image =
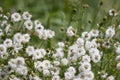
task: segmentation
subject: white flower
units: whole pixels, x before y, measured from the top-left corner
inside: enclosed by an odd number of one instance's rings
[[[66,70],[69,72],[75,74],[76,72],[75,68],[71,66]]]
[[[82,46],[84,45],[84,39],[82,38],[78,38],[76,42],[77,45]]]
[[[90,71],[91,69],[91,64],[88,62],[83,62],[79,68],[79,71]]]
[[[109,11],[109,15],[111,16],[115,16],[119,13],[116,13],[115,9],[110,9]]]
[[[86,51],[84,48],[85,47],[81,47],[79,48],[78,57],[84,56],[82,55],[85,55]]]
[[[34,54],[33,55],[33,59],[40,59],[44,57],[42,54],[39,49],[36,49]]]
[[[69,72],[65,72],[64,74],[65,78],[65,80],[68,80],[73,79],[74,75],[73,74]]]
[[[2,59],[7,59],[8,57],[8,53],[6,52],[4,53],[3,53],[0,55]]]
[[[86,39],[84,40],[89,40],[91,38],[91,34],[87,32],[82,32],[82,38]]]
[[[28,71],[27,67],[23,66],[20,66],[16,68],[16,72],[20,74],[21,75],[27,75]]]
[[[17,57],[15,60],[15,62],[17,66],[20,65],[24,65],[25,63],[25,61],[23,57]]]
[[[39,38],[42,39],[46,40],[48,37],[48,31],[46,30],[40,30],[38,34]]]
[[[98,54],[100,53],[98,49],[96,48],[91,48],[89,51],[90,56],[91,55]]]
[[[71,25],[67,30],[67,35],[70,36],[74,36],[75,34],[75,33]]]
[[[35,22],[35,30],[38,34],[41,30],[44,30],[44,26],[40,23],[37,24],[37,22]]]
[[[50,61],[49,60],[45,60],[43,61],[44,69],[50,69],[51,67]]]
[[[11,39],[7,39],[3,42],[6,47],[12,47],[13,44]]]
[[[11,66],[7,65],[5,66],[4,67],[4,72],[8,72],[6,73],[11,74],[13,71],[14,73],[14,71]]]
[[[43,70],[43,75],[45,76],[49,76],[50,75],[50,71],[48,69],[44,69],[46,70]]]
[[[36,49],[34,54],[33,55],[33,59],[40,59],[42,58],[46,55],[46,51],[43,49]]]
[[[22,16],[24,20],[30,20],[32,17],[32,15],[28,12],[27,11],[23,13]]]
[[[55,61],[53,62],[55,66],[59,66],[60,64],[60,62],[59,61]]]
[[[25,25],[26,29],[31,30],[33,28],[33,24],[31,20],[28,20],[24,22],[24,27]]]
[[[109,74],[103,71],[101,74],[101,77],[105,79],[107,76]]]
[[[62,48],[66,45],[62,42],[58,42],[58,46]]]
[[[4,15],[3,14],[3,18],[8,20],[8,16]]]
[[[68,54],[72,55],[70,54],[76,54],[80,51],[80,47],[79,49],[78,45],[73,45],[69,47],[69,48]],[[81,51],[82,51],[82,50],[81,49]]]
[[[0,80],[2,80],[6,79],[6,77],[8,74],[6,72],[2,71],[0,71]]]
[[[23,48],[23,45],[21,43],[15,42],[13,46],[14,47],[14,51],[17,53],[19,53],[17,52]]]
[[[101,55],[99,54],[92,54],[91,56],[91,60],[95,63],[99,62],[101,59]]]
[[[53,38],[51,37],[55,36],[55,32],[51,30],[47,30],[47,37],[49,38]]]
[[[3,34],[3,32],[1,28],[0,30],[0,36],[4,35]]]
[[[19,78],[15,77],[13,78],[9,78],[9,80],[22,80]]]
[[[106,31],[106,37],[113,37],[115,34],[115,30],[111,25]]]
[[[64,55],[63,49],[61,48],[57,48],[55,53],[54,56],[54,57],[58,57],[62,58]]]
[[[0,44],[0,54],[2,54],[6,52],[7,50],[6,46],[2,44]]]
[[[35,54],[35,50],[33,46],[28,46],[26,49],[26,54],[27,52],[28,56],[30,56],[34,54]]]
[[[39,76],[34,76],[32,80],[43,80],[38,77]]]
[[[13,69],[15,69],[17,66],[15,62],[15,59],[11,59],[8,61],[8,65]]]
[[[38,62],[34,62],[34,67],[37,69],[42,62],[40,61],[36,61]]]
[[[21,33],[16,33],[13,38],[14,42],[18,42],[21,43],[23,39],[23,37]]]
[[[54,76],[53,75],[52,80],[60,80],[60,76]]]
[[[94,73],[91,71],[86,71],[88,72],[84,72],[84,80],[93,80],[94,78]]]
[[[11,19],[13,22],[17,22],[21,20],[21,17],[19,13],[16,12],[11,15]]]
[[[11,28],[10,30],[11,26],[9,23],[5,28],[5,31],[7,35],[11,35],[10,34]]]
[[[90,62],[91,61],[90,56],[86,55],[85,54],[82,58],[82,61],[85,62]]]
[[[62,65],[66,65],[70,62],[65,58],[62,58],[61,61]]]
[[[37,70],[40,72],[42,72],[44,70],[48,69],[43,62],[39,64],[39,66]]]
[[[35,27],[40,26],[42,26],[42,28],[45,28],[40,24],[42,23],[38,20],[36,20],[34,21]]]
[[[23,39],[22,42],[27,43],[25,42],[29,42],[30,38],[30,35],[26,33],[26,34],[23,35]]]
[[[75,78],[72,80],[84,80],[81,78]]]
[[[90,31],[91,36],[93,37],[97,37],[99,35],[99,31],[94,29]]]
[[[3,20],[2,22],[1,20],[1,25],[0,23],[1,27],[5,27],[8,23],[7,24],[8,21],[7,20]]]
[[[116,67],[119,71],[120,69],[120,63],[117,63]]]
[[[92,48],[97,48],[97,45],[95,41],[86,41],[85,46],[86,50],[90,50]]]
[[[118,62],[120,62],[120,55],[118,55],[118,57],[117,55],[115,60]]]
[[[112,76],[107,77],[107,79],[105,80],[115,80],[114,77],[115,76],[110,75]]]
[[[120,55],[120,47],[117,47],[116,50],[116,54],[119,55]]]
[[[56,67],[53,67],[51,71],[52,75],[59,75],[60,71],[60,68]]]

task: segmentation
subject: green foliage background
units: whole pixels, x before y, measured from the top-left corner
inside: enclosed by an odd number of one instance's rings
[[[120,16],[117,16],[117,20],[115,17],[115,20],[112,18],[109,19],[108,15],[108,11],[113,8],[114,10],[115,8],[117,12],[118,11],[120,10],[120,4],[119,6],[120,1],[118,0],[0,0],[0,6],[2,6],[5,12],[10,11],[10,12],[19,11],[23,12],[24,11],[28,11],[33,15],[33,19],[39,19],[45,27],[45,28],[49,28],[53,29],[57,32],[56,34],[57,40],[64,40],[64,38],[60,38],[64,36],[63,35],[61,36],[59,32],[60,32],[61,27],[65,29],[71,25],[77,29],[77,33],[80,35],[83,30],[90,30],[92,28],[98,28],[97,25],[98,24],[102,24],[103,22],[103,18],[106,17],[108,18],[106,22],[102,26],[103,28],[112,25],[117,24],[116,27],[119,23],[119,18]]]

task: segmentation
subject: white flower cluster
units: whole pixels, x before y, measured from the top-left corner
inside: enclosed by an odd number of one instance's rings
[[[106,31],[102,33],[100,30],[94,29],[87,31],[82,32],[80,37],[76,37],[78,38],[71,44],[68,43],[70,42],[58,42],[57,46],[59,47],[53,49],[49,49],[41,48],[41,46],[38,46],[37,42],[36,43],[32,43],[32,39],[33,40],[37,41],[33,38],[33,36],[38,37],[41,43],[41,39],[45,40],[49,38],[53,38],[54,35],[55,37],[55,32],[49,29],[45,29],[44,27],[38,20],[32,21],[32,16],[29,12],[25,12],[21,15],[20,13],[16,12],[12,14],[10,15],[12,16],[8,16],[1,14],[2,20],[0,20],[0,36],[1,40],[0,41],[0,60],[1,64],[0,67],[0,80],[6,79],[7,80],[62,80],[60,79],[69,80],[93,80],[95,79],[95,74],[93,70],[91,70],[95,67],[93,65],[101,62],[103,57],[105,53],[103,52],[105,51],[100,48],[105,48],[109,49],[112,45],[106,45],[106,43],[111,44],[110,41],[114,36],[115,34],[115,28],[112,26],[108,27]],[[74,28],[71,26],[67,28],[66,34],[68,37],[75,38],[75,37],[77,33]],[[117,67],[117,69],[120,69],[120,46],[116,45],[116,51],[117,55],[116,60],[118,62]],[[108,76],[108,73],[104,73],[102,76],[100,71],[97,75],[101,75],[104,79],[108,80],[112,80],[116,79],[112,75]]]
[[[30,69],[31,65],[31,61],[27,63],[26,58],[32,57],[32,60],[36,61],[36,62],[32,65],[36,64],[37,61],[35,60],[38,60],[43,59],[46,54],[46,50],[42,48],[38,48],[38,46],[35,50],[34,46],[36,45],[34,44],[31,44],[31,38],[32,36],[36,36],[41,39],[45,40],[49,38],[53,38],[55,35],[54,31],[53,31],[49,29],[44,29],[44,27],[39,21],[39,20],[32,21],[32,16],[29,12],[25,12],[21,15],[20,13],[16,12],[14,12],[9,16],[2,14],[0,14],[0,40],[1,38],[0,43],[0,62],[2,59],[5,60],[5,61],[7,60],[9,62],[5,62],[5,64],[4,63],[0,63],[6,66],[2,67],[0,66],[1,71],[0,74],[0,80],[4,80],[2,79],[8,80],[9,77],[9,80],[20,80],[24,78],[26,80],[42,80],[37,74],[33,75]],[[25,76],[22,78],[16,76],[16,74],[23,76]],[[44,61],[45,66],[47,65],[47,61],[48,60]],[[30,64],[30,66],[27,65]],[[31,45],[35,45],[33,46]],[[44,73],[46,73],[45,71]],[[14,75],[12,75],[13,73]]]
[[[116,67],[119,71],[120,69],[120,46],[119,44],[116,48],[116,55],[117,53],[116,59],[117,63]]]

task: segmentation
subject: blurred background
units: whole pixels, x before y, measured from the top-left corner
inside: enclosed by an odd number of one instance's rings
[[[6,14],[9,10],[12,14],[12,12],[18,11],[22,13],[22,12],[26,11],[30,12],[33,16],[33,20],[38,19],[41,21],[45,28],[49,28],[55,31],[56,33],[55,40],[60,41],[64,41],[67,39],[65,34],[65,30],[71,25],[72,26],[76,29],[78,35],[81,35],[82,31],[86,30],[88,31],[93,28],[98,28],[97,24],[100,24],[101,27],[104,28],[114,24],[116,24],[118,25],[120,21],[120,16],[118,16],[114,18],[109,18],[108,13],[110,9],[114,9],[117,11],[119,11],[120,9],[120,0],[0,0],[0,5],[3,9]],[[105,17],[107,19],[104,23],[103,21]],[[62,29],[62,33],[61,31]]]

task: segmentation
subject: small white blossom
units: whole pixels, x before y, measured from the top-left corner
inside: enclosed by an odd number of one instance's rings
[[[58,46],[62,48],[66,45],[62,42],[58,42]]]
[[[20,66],[16,68],[16,72],[20,74],[21,75],[27,75],[28,71],[27,67],[23,66]]]
[[[89,40],[91,38],[91,34],[87,32],[82,32],[82,38],[86,40]]]
[[[71,25],[67,30],[67,35],[70,36],[74,36],[75,34],[75,33]]]
[[[106,37],[113,37],[115,34],[115,30],[111,25],[106,31]]]
[[[90,31],[91,36],[93,37],[97,37],[99,35],[99,31],[94,29]]]
[[[34,54],[35,54],[35,50],[33,46],[28,46],[26,49],[26,54],[27,52],[28,56],[30,56]]]
[[[95,63],[99,62],[101,59],[101,55],[99,54],[95,54],[91,55],[91,60]]]
[[[33,24],[31,20],[28,20],[24,22],[24,27],[25,25],[26,29],[31,30],[33,28]]]
[[[53,75],[52,80],[60,80],[60,76],[54,76]]]
[[[74,74],[76,73],[76,71],[74,67],[70,66],[67,71]]]
[[[116,56],[115,60],[118,62],[120,62],[120,55]]]
[[[120,47],[117,47],[116,50],[116,54],[119,55],[120,55]]]
[[[79,68],[79,71],[90,71],[91,69],[91,64],[88,62],[83,62]]]
[[[22,16],[24,20],[30,20],[32,17],[32,15],[28,12],[27,11],[23,13]]]
[[[43,75],[45,76],[49,76],[50,75],[50,71],[48,69],[44,69],[46,70],[43,70]]]
[[[3,42],[6,47],[12,47],[13,44],[11,39],[7,39]]]
[[[19,78],[15,77],[13,78],[8,78],[11,80],[22,80]]]
[[[120,63],[117,63],[116,67],[119,71],[120,69]]]
[[[84,72],[84,80],[93,80],[94,78],[94,73],[91,71],[86,71],[88,72]]]
[[[23,40],[21,41],[25,43],[30,41],[30,35],[26,33],[26,34],[23,35]]]
[[[11,19],[13,22],[17,22],[21,20],[21,15],[18,13],[16,12],[11,15]]]
[[[17,57],[15,60],[15,62],[17,66],[20,65],[24,65],[25,63],[25,61],[23,57]]]
[[[70,62],[65,58],[62,58],[61,61],[62,65],[66,65]]]
[[[65,78],[65,80],[68,80],[73,79],[74,75],[73,74],[69,72],[65,72],[64,74]]]
[[[90,56],[86,55],[85,54],[82,58],[82,61],[85,62],[90,62],[91,61]]]
[[[84,44],[84,39],[82,38],[78,38],[76,42],[76,44],[80,45],[78,46],[83,46]]]
[[[11,59],[8,61],[8,65],[13,69],[16,69],[17,65],[16,64],[15,59]]]
[[[0,54],[6,53],[7,49],[5,45],[1,44],[0,45]]]
[[[1,28],[0,30],[0,36],[4,35],[3,34],[3,32]]]
[[[13,38],[14,42],[18,42],[21,43],[23,39],[23,37],[21,33],[16,33]]]
[[[55,66],[59,66],[60,64],[60,62],[59,61],[55,61],[53,62]]]
[[[112,76],[108,76],[106,80],[115,80],[114,76],[110,75]]]
[[[115,16],[119,14],[118,13],[117,14],[115,9],[110,9],[109,12],[110,17],[111,16]]]

